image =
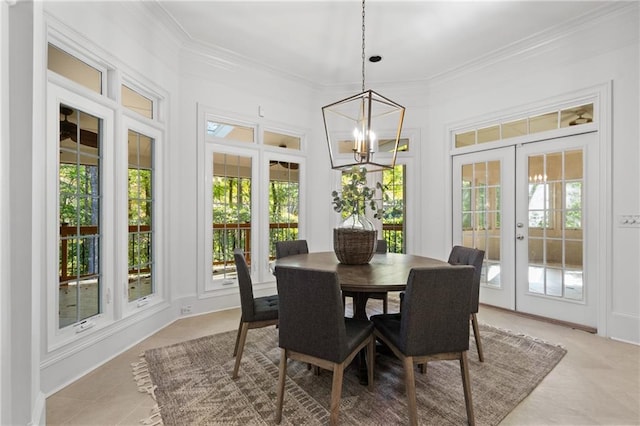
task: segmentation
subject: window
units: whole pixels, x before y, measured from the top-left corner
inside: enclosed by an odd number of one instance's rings
[[[298,227],[299,215],[299,171],[300,167],[299,163],[273,160],[269,165],[269,248],[270,246],[269,259],[275,258],[275,245],[276,241],[293,240],[298,239],[299,233]]]
[[[63,328],[101,313],[100,303],[102,291],[101,256],[101,239],[102,235],[101,218],[102,195],[101,190],[102,171],[101,152],[101,119],[77,109],[61,104],[60,109],[59,186],[59,270],[58,327]]]
[[[48,48],[48,69],[57,73],[97,93],[103,93],[102,80],[103,76],[101,71],[73,56],[53,45],[49,43]]]
[[[157,265],[161,263],[162,237],[156,231],[161,220],[157,207],[159,201],[158,158],[161,151],[162,125],[134,114],[124,114],[106,94],[114,92],[106,86],[124,87],[119,79],[121,73],[108,73],[49,43],[47,101],[48,114],[46,151],[47,209],[54,213],[46,216],[47,230],[47,273],[58,278],[55,286],[47,287],[47,313],[48,335],[47,349],[51,351],[122,319],[141,308],[163,302],[162,287]],[[150,112],[158,105],[159,97],[145,95]],[[132,91],[121,100],[125,105],[138,92]],[[87,95],[86,87],[101,95]],[[117,113],[120,117],[115,129]]]
[[[128,231],[128,301],[141,299],[154,293],[153,284],[153,214],[154,208],[153,191],[153,139],[137,132],[128,130]]]
[[[135,90],[123,84],[121,87],[121,93],[122,105],[128,109],[150,119],[154,118],[153,104],[152,100],[139,93]]]
[[[216,120],[208,120],[206,126],[207,136],[224,139],[230,141],[236,141],[248,143],[253,143],[255,139],[255,135],[254,128],[252,127],[224,122]]]
[[[299,132],[262,128],[256,124],[218,117],[201,107],[198,118],[199,126],[199,187],[201,203],[197,210],[204,212],[199,219],[198,246],[198,286],[200,295],[205,296],[221,291],[226,294],[228,286],[238,285],[233,252],[234,248],[241,248],[249,265],[254,284],[273,281],[274,277],[269,268],[269,261],[275,257],[275,241],[304,238],[300,209],[304,204],[304,192],[302,186],[305,162],[303,152],[304,140]]]
[[[214,280],[223,280],[222,284],[232,284],[235,277],[235,266],[233,252],[234,248],[242,248],[249,265],[251,261],[252,182],[252,158],[237,155],[215,153],[213,157],[212,202],[212,275]]]
[[[405,201],[406,189],[405,185],[406,165],[397,165],[392,169],[382,171],[383,185],[385,189],[384,204],[384,216],[382,220],[382,239],[387,240],[388,252],[399,253],[403,253],[406,251],[405,238]]]
[[[469,130],[455,134],[455,147],[459,148],[501,140],[530,134],[562,128],[587,124],[593,122],[594,112],[594,104],[590,103],[551,112],[547,112],[532,116],[511,121],[507,121],[487,127]]]

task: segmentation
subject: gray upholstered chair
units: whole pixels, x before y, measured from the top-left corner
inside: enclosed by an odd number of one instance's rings
[[[478,324],[477,315],[479,308],[479,296],[482,268],[485,252],[482,250],[457,245],[452,248],[448,261],[451,265],[471,265],[475,267],[474,278],[471,299],[471,311],[470,320],[472,324],[479,360],[483,362],[484,358]]]
[[[284,257],[298,254],[302,254],[309,253],[307,241],[305,240],[289,240],[287,241],[279,241],[275,243],[276,255],[277,259]]]
[[[280,303],[279,344],[281,351],[277,397],[276,424],[281,421],[288,358],[312,364],[333,372],[330,408],[330,421],[332,425],[337,425],[344,370],[362,348],[367,348],[368,382],[369,390],[373,390],[373,361],[375,357],[375,346],[372,332],[373,326],[370,321],[344,318],[338,277],[335,272],[277,266],[276,271],[277,285]]]
[[[470,425],[475,424],[468,367],[467,354],[469,346],[469,326],[470,304],[474,268],[470,266],[462,266],[430,268],[413,268],[409,275],[403,306],[400,314],[384,314],[372,316],[375,336],[390,348],[395,355],[403,362],[410,424],[418,425],[414,368],[414,364],[421,364],[426,367],[427,361],[452,360],[459,360],[468,421]]]
[[[366,294],[368,299],[373,299],[382,300],[383,306],[383,313],[388,313],[388,292],[372,292]],[[376,254],[383,254],[387,253],[387,244],[386,240],[382,239],[383,240],[377,240],[376,250]],[[354,292],[344,291],[342,297],[343,305],[346,305],[346,297],[351,297],[355,301],[356,294]]]
[[[475,267],[474,280],[472,291],[470,320],[474,331],[474,335],[479,359],[483,363],[484,358],[478,324],[477,315],[479,308],[479,298],[480,284],[484,255],[484,251],[478,249],[456,245],[452,249],[447,263],[454,265],[471,265]],[[400,292],[400,308],[402,311],[402,306],[404,298],[404,292]]]
[[[267,296],[254,298],[250,272],[243,253],[242,249],[236,248],[234,251],[234,257],[237,273],[241,303],[241,317],[233,355],[236,357],[235,364],[232,376],[234,379],[238,377],[238,372],[248,331],[250,329],[260,328],[278,324],[278,295]]]

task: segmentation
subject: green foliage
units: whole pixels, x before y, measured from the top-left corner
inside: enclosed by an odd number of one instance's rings
[[[333,207],[336,212],[347,212],[350,214],[365,214],[368,207],[374,214],[373,218],[382,219],[384,215],[384,210],[383,203],[378,203],[379,200],[375,199],[376,189],[380,190],[383,195],[383,201],[388,197],[382,184],[377,182],[375,188],[367,187],[367,168],[354,166],[351,170],[343,175],[343,181],[342,192],[334,191],[332,193],[333,201],[332,199]]]

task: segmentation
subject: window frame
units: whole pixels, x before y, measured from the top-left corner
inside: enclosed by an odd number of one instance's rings
[[[280,125],[253,122],[238,115],[238,118],[230,118],[231,114],[199,104],[197,113],[198,163],[198,175],[197,236],[197,290],[198,298],[204,298],[235,295],[238,291],[237,280],[231,285],[213,285],[211,273],[212,251],[211,246],[212,232],[210,224],[212,223],[212,183],[213,153],[220,153],[250,157],[252,161],[252,194],[251,253],[253,261],[250,270],[255,290],[273,287],[274,277],[269,268],[269,214],[268,201],[269,160],[296,162],[300,164],[299,209],[300,214],[298,228],[300,239],[306,236],[305,211],[306,135],[304,131],[291,127],[286,130]],[[254,128],[254,143],[233,140],[207,135],[207,121],[216,121]],[[300,138],[300,150],[282,148],[263,144],[263,134],[264,130]]]
[[[55,280],[55,284],[47,285],[47,346],[50,351],[90,334],[105,327],[114,321],[113,287],[115,266],[113,254],[113,239],[103,237],[114,234],[116,230],[113,216],[104,206],[104,200],[113,199],[115,190],[113,180],[108,174],[113,168],[115,155],[113,145],[105,142],[115,139],[114,127],[115,117],[113,109],[55,84],[49,84],[47,95],[47,128],[46,161],[46,201],[47,211],[57,213],[46,215],[47,251],[47,276]],[[102,120],[101,162],[100,173],[101,199],[102,207],[100,211],[100,247],[101,295],[101,312],[85,320],[63,328],[59,328],[59,282],[58,278],[59,256],[59,165],[59,114],[60,104],[65,104],[93,115]]]
[[[45,345],[47,355],[63,349],[72,351],[100,339],[115,326],[128,323],[130,317],[156,312],[169,306],[168,302],[166,252],[163,241],[167,232],[163,214],[165,207],[162,195],[166,186],[163,170],[166,160],[162,142],[165,138],[166,124],[162,121],[168,92],[150,82],[139,82],[128,76],[128,69],[121,65],[110,64],[84,46],[78,45],[57,28],[48,25],[44,51],[51,44],[102,72],[102,92],[97,93],[76,82],[48,69],[45,58],[46,88],[46,141],[43,145],[45,172],[45,206],[47,212],[56,212],[55,216],[44,212],[46,246],[45,251],[45,269],[47,278],[43,298],[46,302],[46,313],[42,314],[46,322],[47,336]],[[59,103],[79,109],[103,119],[102,143],[105,155],[102,161],[101,181],[103,205],[101,209],[101,250],[100,267],[103,283],[101,298],[102,313],[91,318],[81,332],[75,333],[73,325],[59,330],[58,323],[59,212],[58,170],[59,164]],[[125,248],[124,263],[120,253],[115,250],[128,242],[127,137],[122,137],[123,123],[129,123],[138,131],[153,137],[156,141],[154,186],[155,202],[154,246],[155,278],[155,293],[152,301],[131,308],[122,298],[122,289],[126,288],[128,265]],[[121,104],[120,90],[123,83],[138,90],[153,101],[153,120],[128,109]],[[55,276],[55,285],[51,281]]]

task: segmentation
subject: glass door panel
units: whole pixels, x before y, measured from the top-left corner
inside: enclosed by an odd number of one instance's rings
[[[586,204],[587,199],[597,200],[597,185],[588,185],[586,170],[593,170],[588,176],[597,182],[596,156],[587,156],[589,146],[596,144],[596,135],[591,133],[529,144],[517,149],[516,180],[521,191],[516,191],[517,234],[516,239],[517,276],[516,303],[519,311],[594,327],[596,323],[595,285],[589,286],[585,278],[589,271],[597,269],[597,254],[589,250],[586,242],[590,235],[596,236],[598,227],[596,203]],[[592,217],[587,228],[585,217]],[[590,255],[593,261],[587,262]]]
[[[453,221],[453,243],[485,250],[485,258],[482,271],[480,300],[485,303],[512,309],[514,305],[513,286],[513,245],[512,240],[513,228],[508,220],[504,224],[504,218],[513,217],[513,205],[505,202],[505,198],[513,203],[513,180],[505,176],[505,170],[513,170],[513,147],[479,153],[462,155],[454,158],[453,192],[454,196],[453,205],[454,216]],[[510,209],[505,213],[504,208]]]

